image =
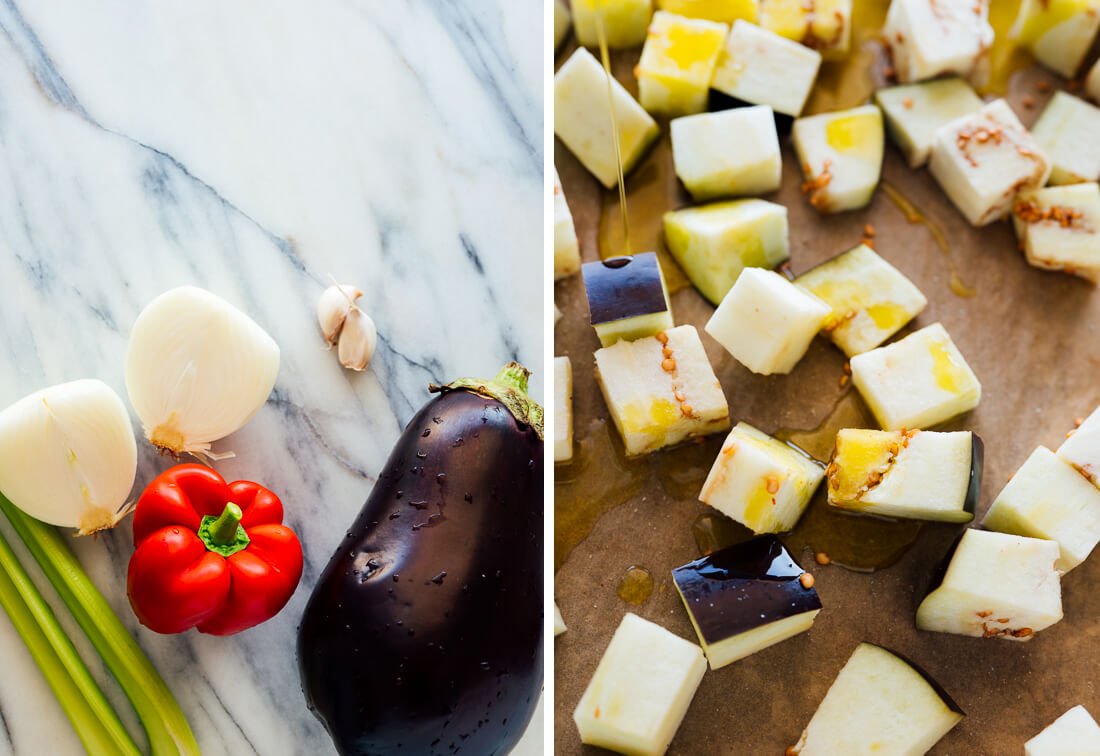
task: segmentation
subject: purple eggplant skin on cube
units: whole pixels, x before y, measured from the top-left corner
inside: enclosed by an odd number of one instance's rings
[[[581,267],[589,304],[591,323],[595,325],[666,311],[668,307],[657,256],[653,251],[627,256],[586,263]]]
[[[971,433],[971,462],[969,483],[964,502],[964,511],[976,516],[976,510],[980,498],[982,477],[984,465],[984,441],[975,433]]]
[[[896,657],[914,670],[927,683],[943,702],[948,709],[960,715],[965,716],[965,712],[954,699],[925,668],[905,655],[879,644],[867,642],[867,644],[881,649]]]
[[[527,370],[512,362],[492,381],[461,380],[446,386],[414,416],[399,439],[366,502],[322,574],[309,601],[299,629],[298,653],[302,685],[310,709],[322,720],[340,754],[402,755],[505,754],[520,740],[539,698],[543,680],[543,468],[542,409],[526,396]]]
[[[766,534],[726,548],[674,569],[671,575],[690,610],[706,643],[713,644],[764,625],[793,616],[820,609],[822,605],[816,590],[804,586],[800,580],[804,572],[778,538]]]

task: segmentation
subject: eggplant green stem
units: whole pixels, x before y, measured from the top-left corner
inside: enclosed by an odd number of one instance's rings
[[[544,437],[544,409],[527,394],[530,371],[517,362],[513,361],[504,366],[493,380],[462,378],[442,386],[431,384],[428,391],[442,393],[457,390],[467,390],[499,401],[508,409],[518,422],[530,426],[542,441]]]
[[[42,673],[85,748],[91,754],[118,754],[128,756],[140,756],[140,751],[92,676],[51,609],[33,583],[6,540],[0,535],[0,602]]]
[[[178,703],[155,668],[129,631],[88,576],[57,529],[28,516],[0,494],[0,507],[105,663],[129,699],[144,727],[152,756],[199,756],[200,752],[196,739]]]

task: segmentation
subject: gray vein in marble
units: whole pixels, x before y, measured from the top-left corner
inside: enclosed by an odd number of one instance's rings
[[[486,295],[496,316],[495,321],[502,324],[501,334],[508,352],[510,360],[516,361],[520,359],[520,349],[513,336],[510,319],[502,309],[492,289],[488,289]],[[477,273],[482,277],[486,277],[486,270],[476,247],[472,240],[464,233],[460,233],[459,240],[466,257],[474,267]]]
[[[154,189],[152,193],[172,202],[176,199],[171,193],[165,193],[168,178],[163,163],[168,164],[212,194],[225,208],[242,217],[262,231],[296,269],[311,276],[318,283],[324,282],[322,277],[309,271],[290,241],[272,232],[227,199],[214,187],[192,173],[184,163],[168,153],[129,135],[107,127],[91,115],[80,102],[45,50],[33,29],[28,25],[13,0],[2,0],[0,7],[0,29],[20,52],[25,63],[45,95],[55,103],[69,110],[100,130],[126,140],[148,151],[156,157],[158,174],[151,168],[146,171],[146,188]]]
[[[495,101],[499,102],[515,135],[521,140],[536,172],[541,176],[543,168],[541,144],[542,139],[541,129],[532,134],[526,124],[531,113],[540,111],[542,105],[523,99],[521,88],[498,46],[485,44],[492,38],[483,24],[485,16],[494,17],[488,6],[475,7],[472,13],[468,5],[445,3],[429,3],[430,10],[439,18],[440,25],[453,40],[478,81]],[[529,115],[524,119],[517,111],[517,105]]]
[[[7,718],[0,708],[0,727],[2,727],[4,737],[9,745],[13,745],[12,733],[7,721]]]
[[[309,432],[311,436],[332,459],[339,463],[341,467],[357,476],[366,480],[373,484],[376,479],[371,473],[335,448],[327,441],[315,422],[311,413],[304,407],[291,401],[280,388],[276,387],[268,401],[268,405],[279,409],[287,420],[294,422],[300,422]]]
[[[28,25],[13,0],[3,0],[0,6],[0,29],[16,48],[34,75],[36,81],[49,99],[91,121],[91,116],[84,110],[48,55],[33,29]]]

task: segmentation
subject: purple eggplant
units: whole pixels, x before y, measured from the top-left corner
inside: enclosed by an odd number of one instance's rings
[[[521,737],[536,705],[543,681],[543,411],[526,393],[528,370],[512,362],[493,381],[463,380],[429,390],[439,393],[411,419],[359,514],[316,585],[299,628],[298,655],[304,690],[310,709],[324,722],[340,754],[507,754]]]

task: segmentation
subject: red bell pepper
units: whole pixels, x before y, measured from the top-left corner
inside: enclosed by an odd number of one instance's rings
[[[162,473],[149,484],[136,503],[133,525],[136,548],[128,567],[128,593],[132,608],[143,625],[161,634],[181,633],[195,626],[201,632],[216,635],[232,635],[270,619],[286,605],[301,577],[303,565],[302,547],[294,533],[282,524],[283,510],[279,497],[253,481],[227,483],[216,471],[198,464],[180,464]]]

